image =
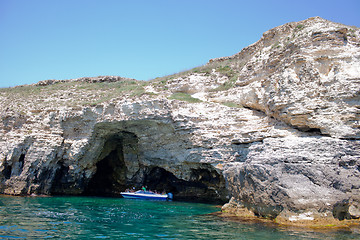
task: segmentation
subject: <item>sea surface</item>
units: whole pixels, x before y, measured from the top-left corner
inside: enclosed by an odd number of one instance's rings
[[[177,202],[169,202],[125,199],[121,198],[79,197],[18,197],[0,196],[0,239],[251,239],[255,240],[266,239],[286,240],[297,239],[360,239],[360,229],[349,229],[323,232],[308,230],[297,230],[271,226],[261,223],[233,221],[229,219],[225,219],[213,213],[220,210],[218,206],[206,204]]]

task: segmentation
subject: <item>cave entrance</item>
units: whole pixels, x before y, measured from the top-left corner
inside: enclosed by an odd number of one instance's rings
[[[121,192],[131,188],[139,189],[144,186],[153,191],[172,193],[175,200],[184,201],[216,203],[224,203],[228,201],[224,177],[210,164],[205,163],[185,162],[174,164],[171,153],[166,154],[161,147],[161,143],[153,145],[159,148],[150,149],[148,145],[150,145],[149,139],[156,141],[161,137],[162,130],[157,128],[164,126],[156,124],[150,125],[143,124],[150,129],[139,130],[142,125],[136,125],[136,129],[126,128],[131,131],[118,130],[120,129],[110,131],[108,127],[100,128],[94,137],[100,142],[95,145],[94,150],[97,154],[93,162],[95,164],[96,170],[84,180],[84,184],[82,190],[82,195],[120,197]],[[157,137],[148,137],[150,133],[143,135],[146,131],[150,132]],[[157,151],[161,151],[161,158],[157,158]],[[154,151],[150,154],[142,151]],[[138,137],[134,132],[141,132]]]
[[[193,168],[189,169],[187,173],[188,177],[187,180],[179,179],[172,173],[160,167],[153,167],[145,169],[144,174],[143,185],[152,190],[155,190],[159,192],[171,192],[174,196],[174,200],[195,202],[216,203],[222,204],[228,201],[224,178],[209,164],[198,164]]]
[[[95,173],[89,181],[84,190],[84,195],[107,196],[119,196],[121,191],[124,191],[128,185],[126,177],[127,173],[127,167],[125,163],[127,157],[137,158],[136,153],[129,153],[127,146],[131,146],[131,149],[134,149],[134,146],[137,146],[137,138],[135,134],[127,132],[122,132],[107,137],[103,147],[102,151],[96,164],[97,169]]]

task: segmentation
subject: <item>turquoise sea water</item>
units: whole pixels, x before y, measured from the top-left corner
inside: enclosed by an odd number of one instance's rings
[[[277,228],[259,223],[244,223],[227,220],[218,216],[209,214],[220,210],[216,206],[205,204],[177,202],[169,202],[123,199],[119,198],[77,197],[16,197],[0,196],[0,239],[114,239],[255,239],[274,239],[278,240],[305,239],[360,239],[360,229],[355,229],[327,232],[303,231]]]

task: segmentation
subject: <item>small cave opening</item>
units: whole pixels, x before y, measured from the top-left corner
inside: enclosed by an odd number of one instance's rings
[[[304,132],[308,133],[312,135],[325,136],[331,136],[328,134],[326,134],[322,132],[320,128],[313,128],[306,126],[300,126],[302,127],[296,126],[292,126],[296,129],[302,132]]]
[[[19,172],[21,173],[23,169],[24,166],[25,154],[21,154],[21,155],[18,161],[19,163]]]
[[[23,169],[25,157],[25,154],[21,154],[17,162],[10,163],[10,164],[5,160],[4,164],[3,165],[3,169],[1,172],[4,177],[6,180],[12,178],[10,177],[20,175]]]
[[[351,219],[349,212],[349,205],[350,204],[341,202],[334,205],[333,210],[333,214],[334,218],[339,219],[341,221],[347,219]]]
[[[51,195],[59,195],[67,193],[71,183],[70,184],[68,180],[69,176],[68,175],[69,167],[64,164],[63,160],[61,160],[57,162],[57,165],[52,183],[52,184],[49,191]]]
[[[2,173],[5,179],[10,179],[12,171],[12,166],[7,164],[5,161],[4,167]]]

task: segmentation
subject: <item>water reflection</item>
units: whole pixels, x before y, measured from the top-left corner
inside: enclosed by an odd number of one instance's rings
[[[274,225],[257,222],[240,222],[230,218],[224,218],[212,213],[220,210],[213,205],[175,202],[163,202],[141,201],[111,198],[77,197],[52,197],[48,198],[42,197],[33,198],[27,197],[0,197],[0,239],[19,238],[38,239],[51,238],[84,239],[94,238],[127,239],[274,239],[279,240],[284,239],[288,240],[295,239],[360,239],[359,230],[325,232],[301,231],[294,229],[274,227]]]

